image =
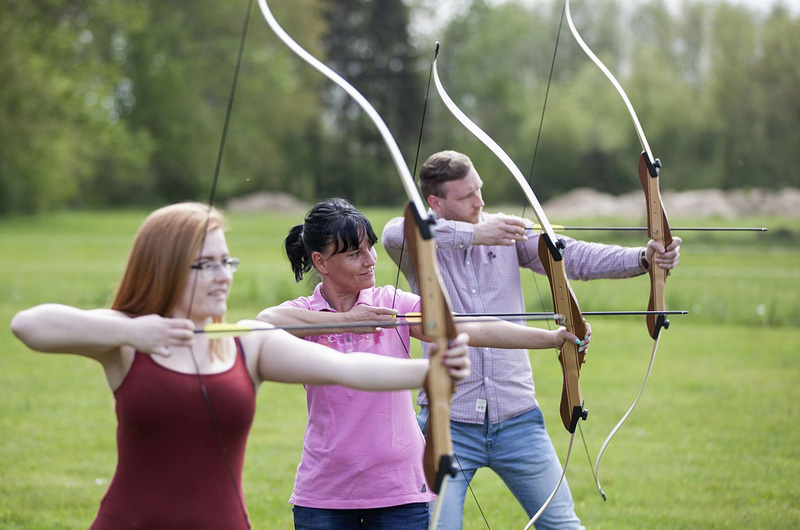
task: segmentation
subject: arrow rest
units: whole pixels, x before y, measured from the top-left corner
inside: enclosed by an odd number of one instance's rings
[[[666,316],[662,314],[657,316],[653,330],[653,339],[657,339],[660,333],[661,329],[668,329],[670,325],[670,321],[666,317]]]

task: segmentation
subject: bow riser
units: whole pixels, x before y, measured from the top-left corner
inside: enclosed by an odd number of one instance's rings
[[[563,259],[556,260],[548,244],[548,238],[546,234],[541,234],[539,241],[539,255],[547,275],[550,280],[554,308],[554,312],[564,316],[562,324],[580,338],[585,336],[587,332],[585,322],[580,311],[577,300],[566,278],[566,273]],[[579,419],[587,419],[588,412],[583,407],[583,401],[579,378],[581,365],[585,362],[585,354],[578,351],[578,345],[566,340],[560,350],[559,361],[562,367],[563,380],[560,413],[563,425],[569,433],[574,433]]]
[[[642,152],[638,166],[638,175],[644,191],[647,207],[648,236],[662,244],[665,248],[672,243],[672,236],[660,193],[659,172],[660,165],[658,159],[654,164],[650,162],[646,152]],[[662,268],[655,263],[651,263],[648,271],[651,285],[648,311],[666,311],[665,296],[666,279],[669,274],[669,270]],[[653,339],[658,338],[661,328],[669,328],[669,322],[664,314],[658,315],[647,315],[646,320],[649,333]]]
[[[454,455],[450,430],[450,418],[451,400],[454,387],[446,367],[442,362],[442,355],[447,350],[449,342],[458,335],[450,310],[450,302],[443,288],[436,255],[435,241],[430,231],[418,229],[420,223],[425,224],[414,211],[412,202],[406,207],[404,225],[405,237],[419,284],[422,310],[421,324],[423,333],[437,349],[429,355],[430,364],[424,387],[428,397],[429,409],[423,465],[427,483],[434,493],[439,494],[446,475],[455,476]],[[425,268],[419,264],[429,264]]]

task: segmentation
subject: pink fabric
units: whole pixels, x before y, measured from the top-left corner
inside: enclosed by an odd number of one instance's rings
[[[360,391],[338,386],[307,385],[308,421],[304,439],[302,459],[298,467],[293,493],[289,502],[302,507],[333,509],[362,509],[386,507],[416,502],[427,502],[433,499],[425,480],[422,464],[424,437],[416,422],[411,391],[375,392]],[[393,357],[407,358],[409,349],[409,327],[399,327],[372,334],[329,334],[305,337],[310,341],[325,345],[345,354],[355,351],[366,352]],[[401,313],[420,311],[420,300],[418,296],[386,286],[361,291],[357,303],[397,309]],[[281,304],[316,311],[334,311],[320,293],[320,283],[311,297],[303,297]]]

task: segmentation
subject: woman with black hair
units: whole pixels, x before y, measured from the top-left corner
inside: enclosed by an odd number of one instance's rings
[[[302,459],[299,465],[291,498],[296,529],[426,529],[428,524],[428,503],[435,498],[425,480],[422,463],[425,439],[417,424],[410,390],[371,394],[338,386],[306,385],[308,416]],[[311,296],[299,298],[262,311],[257,319],[277,325],[306,324],[344,325],[364,321],[386,322],[386,328],[358,328],[322,334],[306,330],[293,332],[309,341],[323,344],[345,354],[355,351],[370,352],[380,356],[408,357],[410,337],[425,340],[420,326],[395,327],[394,315],[421,311],[420,297],[388,286],[376,287],[374,272],[377,256],[374,246],[378,239],[368,219],[345,199],[332,199],[316,204],[305,217],[304,222],[291,228],[285,242],[285,249],[297,282],[310,271],[316,271],[321,279]],[[515,348],[558,348],[566,340],[579,340],[562,328],[551,331],[490,319],[457,326],[470,335],[470,345]]]

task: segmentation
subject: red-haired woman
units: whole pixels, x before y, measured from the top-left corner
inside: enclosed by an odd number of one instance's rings
[[[108,383],[116,399],[118,455],[117,469],[91,529],[96,530],[137,528],[236,529],[250,528],[240,482],[245,448],[255,409],[255,392],[262,381],[344,385],[366,390],[395,390],[421,387],[428,368],[427,361],[394,359],[365,354],[342,356],[323,346],[302,340],[281,331],[253,332],[237,338],[212,339],[193,330],[224,320],[228,295],[239,260],[230,256],[223,230],[225,221],[218,211],[198,203],[183,203],[158,209],[144,221],[135,240],[122,281],[110,309],[85,310],[49,303],[19,312],[10,323],[14,334],[30,348],[42,352],[76,354],[96,360],[103,366]],[[465,337],[458,338],[447,353],[445,362],[454,378],[463,378],[469,371]]]

